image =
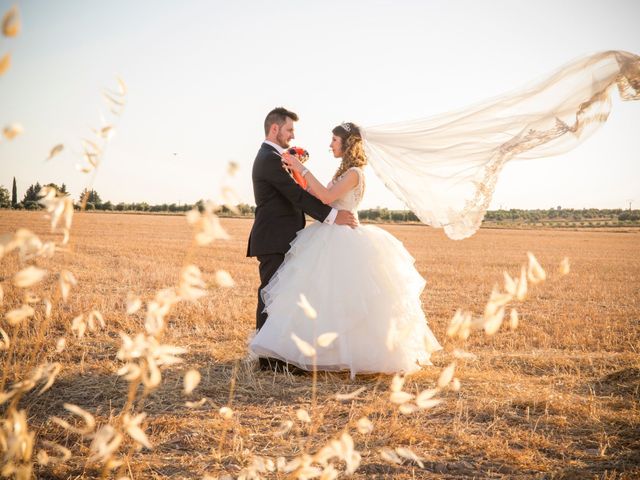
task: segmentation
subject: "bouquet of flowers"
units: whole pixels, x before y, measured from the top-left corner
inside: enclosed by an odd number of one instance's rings
[[[286,152],[293,156],[295,156],[301,163],[305,163],[309,158],[309,152],[302,148],[293,146],[287,149]],[[293,170],[291,173],[294,179],[303,189],[307,189],[307,182],[305,178],[297,171]]]

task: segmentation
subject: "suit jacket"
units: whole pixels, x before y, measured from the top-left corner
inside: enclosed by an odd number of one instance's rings
[[[319,221],[323,221],[331,211],[331,207],[326,205],[300,187],[282,167],[281,158],[273,147],[263,142],[253,164],[252,179],[256,205],[255,218],[248,242],[247,257],[287,252],[298,231],[305,227],[305,212]]]

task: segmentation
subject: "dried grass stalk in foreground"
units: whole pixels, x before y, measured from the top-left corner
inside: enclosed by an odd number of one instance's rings
[[[4,14],[2,24],[2,32],[4,36],[9,37],[13,37],[17,36],[20,32],[21,28],[21,24],[18,9],[15,5]]]

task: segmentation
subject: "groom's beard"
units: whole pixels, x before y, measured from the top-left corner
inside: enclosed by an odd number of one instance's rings
[[[276,140],[277,144],[283,148],[289,148],[289,141],[284,139],[286,138],[283,136],[278,135],[276,138]]]

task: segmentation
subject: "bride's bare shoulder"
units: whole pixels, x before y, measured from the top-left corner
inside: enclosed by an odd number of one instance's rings
[[[362,167],[352,167],[348,169],[346,173],[350,173],[355,176],[357,180],[356,184],[364,183],[364,172]]]

